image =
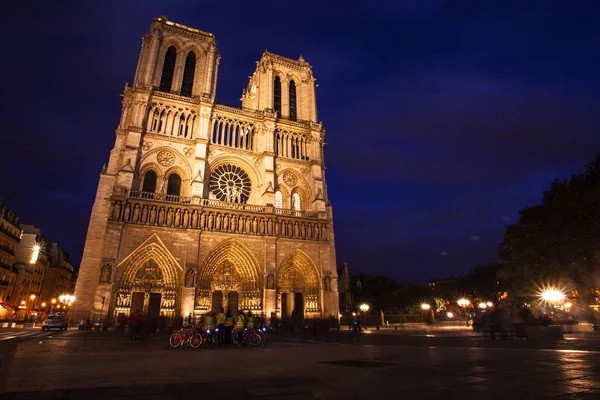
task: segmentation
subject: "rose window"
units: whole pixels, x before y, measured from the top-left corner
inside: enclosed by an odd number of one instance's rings
[[[211,174],[210,185],[210,189],[213,194],[218,200],[237,203],[246,203],[249,197],[251,189],[251,182],[246,172],[242,169],[234,165],[229,164],[220,166]]]

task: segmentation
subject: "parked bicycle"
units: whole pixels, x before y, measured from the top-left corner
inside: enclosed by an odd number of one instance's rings
[[[184,344],[189,346],[193,348],[197,348],[201,346],[203,342],[203,337],[194,327],[184,328],[183,327],[179,330],[173,332],[169,339],[170,346],[174,348],[183,346]]]

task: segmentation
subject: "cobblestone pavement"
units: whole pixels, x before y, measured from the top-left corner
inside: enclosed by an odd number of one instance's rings
[[[600,399],[600,352],[577,350],[521,348],[476,348],[465,346],[396,346],[306,342],[289,339],[279,339],[257,348],[169,349],[165,337],[154,337],[135,343],[127,341],[123,335],[82,332],[67,332],[38,340],[31,340],[20,344],[11,373],[5,399],[176,399],[209,398],[364,399],[388,397],[418,399],[548,399]]]

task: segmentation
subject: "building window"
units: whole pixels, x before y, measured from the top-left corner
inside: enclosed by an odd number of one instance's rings
[[[176,60],[176,48],[172,46],[168,48],[166,53],[163,67],[159,90],[165,92],[170,92],[172,85],[173,78]]]
[[[275,197],[275,207],[278,208],[283,208],[283,197],[281,192],[279,191],[277,191]]]
[[[292,196],[292,209],[296,211],[300,211],[301,209],[301,198],[299,194],[298,193],[294,193]]]
[[[182,83],[181,94],[183,96],[192,97],[192,90],[194,81],[194,77],[196,64],[196,56],[194,52],[189,52],[186,58]]]
[[[297,112],[296,91],[296,87],[295,83],[292,79],[289,84],[289,117],[292,121],[297,119]]]
[[[170,175],[168,179],[167,191],[167,195],[171,195],[180,196],[181,183],[181,179],[179,175],[175,173],[171,175]]]
[[[282,104],[281,93],[281,81],[279,77],[280,76],[276,76],[274,82],[274,111],[278,113],[278,117],[282,116],[281,115]]]
[[[152,193],[156,191],[157,176],[155,172],[151,170],[144,175],[144,177],[142,189],[143,192],[150,192]]]

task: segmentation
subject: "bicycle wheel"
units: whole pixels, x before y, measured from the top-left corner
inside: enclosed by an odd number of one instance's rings
[[[201,346],[203,341],[203,339],[201,335],[197,333],[195,333],[190,337],[189,342],[190,347],[195,348],[197,348]]]
[[[239,337],[237,332],[233,332],[232,337],[232,343],[235,345],[239,345]]]
[[[214,346],[215,342],[214,336],[211,334],[206,334],[203,340],[204,344],[206,347],[210,347]]]
[[[172,334],[169,339],[169,343],[172,348],[175,348],[181,346],[183,343],[183,339],[182,335],[178,332],[176,332]]]
[[[249,344],[253,346],[258,346],[260,343],[261,345],[261,338],[259,334],[255,332],[251,332],[248,337],[247,340]]]

